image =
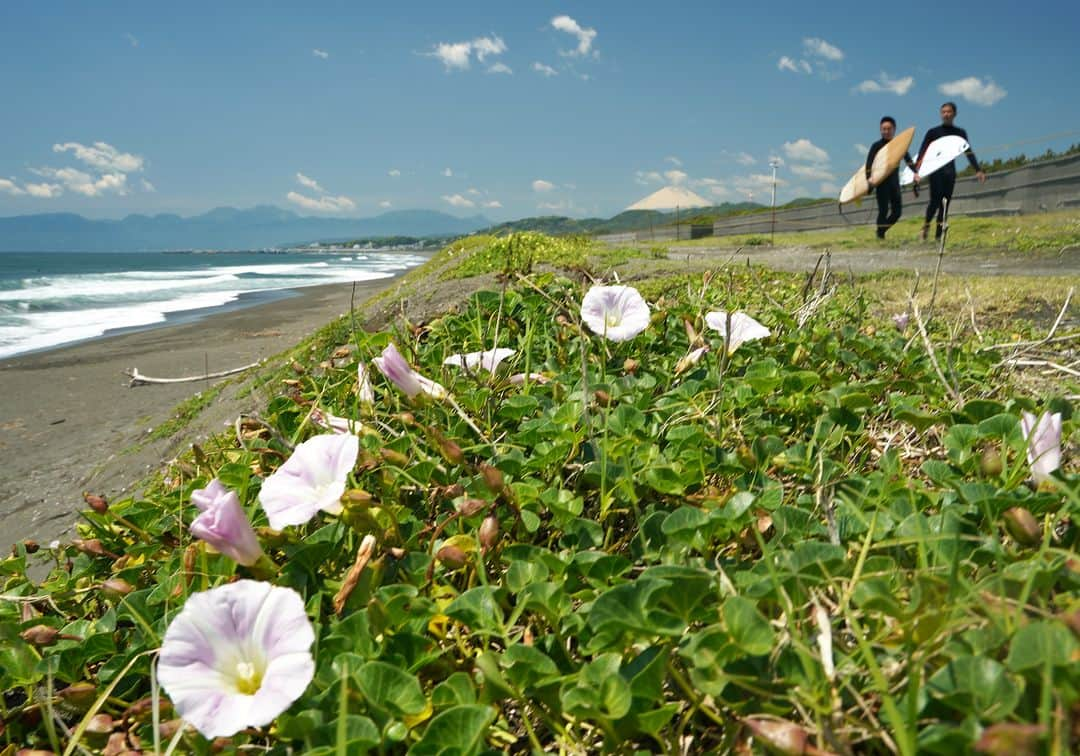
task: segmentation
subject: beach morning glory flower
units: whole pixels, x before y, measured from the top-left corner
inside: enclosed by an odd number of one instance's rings
[[[373,405],[375,400],[373,388],[370,380],[369,371],[366,364],[361,361],[358,365],[357,371],[358,375],[357,393],[359,399],[362,404]]]
[[[518,386],[523,385],[527,382],[534,382],[542,385],[550,382],[550,378],[541,373],[534,372],[529,374],[519,373],[512,375],[508,378],[508,382],[513,385]]]
[[[287,526],[306,523],[320,510],[339,515],[343,509],[340,499],[345,490],[348,475],[355,465],[359,450],[359,439],[353,434],[327,434],[314,437],[298,445],[288,460],[263,482],[259,495],[259,500],[269,519],[270,526],[277,531]]]
[[[908,327],[909,321],[909,315],[906,311],[892,316],[892,321],[898,330],[903,331]]]
[[[374,358],[373,362],[383,375],[411,399],[420,393],[424,393],[436,399],[444,399],[447,395],[447,391],[443,386],[421,375],[413,369],[398,350],[395,344],[391,343],[383,351],[380,357]]]
[[[206,487],[192,492],[191,501],[201,512],[190,525],[190,532],[239,564],[250,567],[258,561],[263,553],[254,530],[243,509],[236,493],[224,486],[216,477]]]
[[[312,410],[311,415],[311,420],[314,424],[338,434],[343,434],[348,433],[355,434],[360,432],[362,428],[362,424],[358,421],[347,418],[337,416],[317,408]]]
[[[156,675],[178,714],[208,739],[230,736],[246,728],[266,726],[303,694],[314,675],[314,662],[310,649],[315,637],[300,595],[292,589],[252,580],[242,580],[191,595],[165,631]]]
[[[1035,415],[1026,411],[1022,413],[1021,428],[1028,445],[1027,456],[1034,480],[1038,483],[1051,479],[1051,473],[1059,468],[1061,455],[1060,447],[1062,431],[1062,418],[1060,413],[1044,413],[1036,419]]]
[[[728,354],[733,353],[742,343],[767,337],[771,334],[770,330],[743,312],[732,313],[730,317],[731,333],[727,334],[728,322],[728,314],[724,311],[714,311],[707,314],[705,319],[708,326],[724,335],[727,343]]]
[[[444,360],[443,364],[453,366],[461,367],[469,371],[474,371],[479,368],[491,373],[495,372],[501,362],[515,354],[515,350],[507,348],[496,348],[491,350],[451,355]]]
[[[697,364],[705,353],[709,351],[709,346],[703,346],[689,351],[687,355],[680,359],[675,368],[675,374],[677,375]]]
[[[630,340],[645,330],[649,326],[650,316],[648,305],[635,288],[623,285],[594,285],[587,292],[581,304],[581,318],[592,332],[612,341],[621,342]]]

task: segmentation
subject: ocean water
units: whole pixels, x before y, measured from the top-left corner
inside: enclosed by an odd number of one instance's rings
[[[375,280],[390,277],[427,260],[425,255],[402,252],[354,250],[339,252],[118,253],[0,253],[0,359],[98,337],[109,331],[149,327],[261,301],[307,286]]]

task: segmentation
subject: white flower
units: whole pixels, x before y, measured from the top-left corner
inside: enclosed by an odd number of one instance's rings
[[[444,360],[444,365],[461,367],[469,371],[474,371],[479,368],[491,373],[495,372],[501,362],[515,354],[515,350],[507,348],[496,348],[492,350],[451,355]]]
[[[339,515],[343,508],[340,499],[345,490],[348,475],[355,465],[359,450],[359,439],[353,434],[329,434],[314,437],[297,446],[290,458],[263,482],[258,498],[268,516],[270,526],[277,531],[287,526],[306,523],[320,510]]]
[[[707,314],[705,319],[708,326],[724,335],[729,355],[745,342],[765,338],[771,334],[770,330],[742,311],[730,315],[731,333],[727,334],[728,324],[728,313],[724,311],[714,311]]]
[[[542,385],[550,382],[550,378],[543,374],[537,372],[527,373],[518,373],[510,376],[508,380],[510,384],[519,386],[523,385],[527,382],[534,382]]]
[[[637,290],[633,287],[621,285],[606,286],[594,285],[587,292],[581,304],[581,318],[592,332],[609,340],[617,342],[628,341],[644,331],[649,326],[650,316],[648,305]]]
[[[1027,456],[1034,480],[1038,483],[1051,479],[1051,474],[1060,467],[1061,452],[1062,418],[1060,413],[1044,413],[1036,420],[1036,416],[1025,411],[1022,415],[1021,424],[1022,433],[1028,444]]]
[[[691,350],[687,355],[680,359],[675,368],[675,375],[678,375],[698,363],[704,354],[709,351],[709,346],[704,346],[699,348]]]
[[[347,418],[337,416],[317,408],[311,411],[311,419],[314,424],[338,434],[359,434],[362,430],[362,424],[358,421]]]
[[[398,350],[395,344],[391,343],[385,348],[380,357],[374,358],[373,362],[383,375],[411,399],[420,393],[424,393],[436,399],[444,399],[448,394],[445,388],[439,384],[421,375],[412,368]]]
[[[242,580],[206,591],[192,594],[166,630],[158,664],[158,678],[178,714],[208,739],[230,736],[246,728],[266,726],[303,694],[314,675],[314,661],[309,649],[316,638],[300,595],[291,589],[251,580]]]

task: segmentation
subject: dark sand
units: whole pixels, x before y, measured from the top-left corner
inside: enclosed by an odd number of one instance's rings
[[[129,387],[124,371],[136,367],[142,375],[166,378],[196,375],[244,366],[288,349],[350,308],[351,283],[299,289],[296,296],[207,316],[196,322],[110,336],[41,353],[0,360],[0,549],[27,537],[44,543],[69,533],[83,504],[83,490],[116,498],[131,492],[132,486],[193,443],[231,424],[240,412],[259,410],[257,395],[242,400],[227,389],[199,418],[175,438],[148,442],[148,431],[171,417],[175,406],[208,386],[206,382]],[[388,278],[356,285],[356,306],[396,280]]]

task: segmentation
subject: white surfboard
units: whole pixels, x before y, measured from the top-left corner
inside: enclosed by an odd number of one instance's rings
[[[955,135],[948,135],[935,140],[929,145],[918,166],[918,173],[921,179],[927,177],[941,168],[950,163],[970,149],[969,145],[962,137]]]
[[[901,186],[908,186],[914,184],[914,173],[908,165],[902,164],[899,169],[900,173],[900,180]]]

